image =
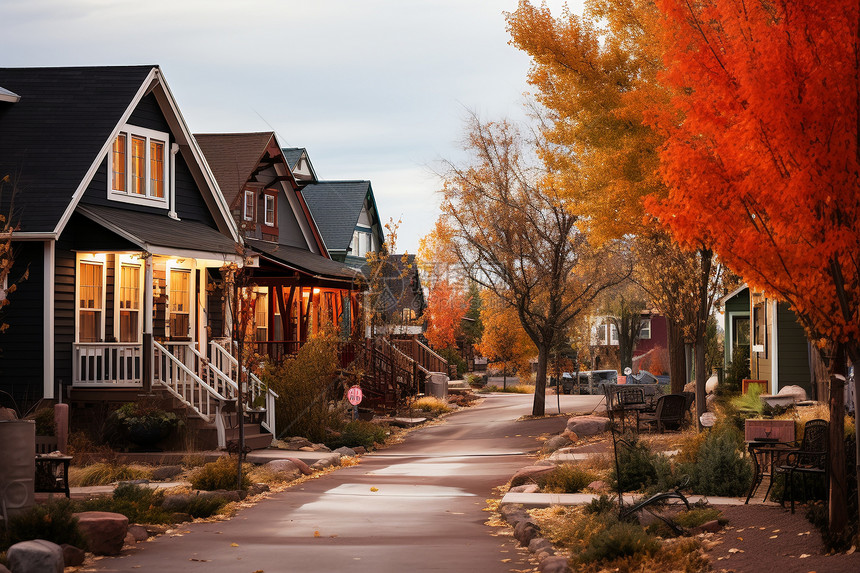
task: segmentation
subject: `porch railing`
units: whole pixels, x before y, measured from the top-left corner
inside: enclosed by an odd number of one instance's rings
[[[448,373],[448,361],[417,339],[393,339],[392,342],[400,351],[410,356],[426,373],[439,372]]]
[[[142,345],[125,343],[75,343],[73,347],[73,387],[142,387]]]
[[[226,447],[226,432],[222,414],[222,407],[233,399],[219,392],[205,381],[178,357],[157,341],[153,341],[154,366],[153,373],[154,380],[164,386],[168,392],[178,399],[201,418],[215,423],[219,447]]]
[[[262,402],[266,411],[261,426],[277,437],[276,430],[275,401],[279,396],[264,383],[252,372],[243,366],[243,371],[248,374],[248,392],[247,401],[252,405]],[[232,396],[238,396],[238,384],[234,381],[238,380],[239,364],[234,354],[237,350],[237,345],[234,341],[227,339],[219,339],[210,341],[210,359],[215,368],[229,376],[232,390]],[[257,409],[253,407],[247,409]]]

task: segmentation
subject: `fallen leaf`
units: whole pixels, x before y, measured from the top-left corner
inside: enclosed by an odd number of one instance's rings
[[[767,528],[763,527],[759,527],[760,530],[764,530]]]
[[[743,537],[738,537],[735,539],[742,541],[743,541]]]
[[[780,529],[777,529],[773,530],[773,533],[779,533],[780,531]]]
[[[501,561],[502,563],[506,563],[511,562],[511,559],[509,558],[505,558],[507,559],[502,559]]]
[[[235,543],[231,543],[231,547],[236,547],[240,546],[238,544],[234,542]]]
[[[810,557],[810,555],[804,553],[799,556],[800,559],[802,559]]]
[[[371,492],[375,492],[379,491],[378,488],[375,487],[371,487],[370,490]]]
[[[207,559],[191,558],[190,557],[189,561],[198,562],[208,562],[211,561]]]
[[[316,538],[318,538],[322,536],[318,530],[316,532],[315,530],[313,536]]]
[[[744,551],[740,549],[736,548],[730,548],[728,551],[728,552],[733,554],[738,553],[743,553]]]
[[[778,537],[778,535],[773,535],[768,538],[770,539],[777,539]]]
[[[856,546],[851,545],[853,546],[847,551],[846,550],[846,555],[850,555],[854,553],[856,550]]]
[[[257,570],[252,573],[264,573],[264,570]]]

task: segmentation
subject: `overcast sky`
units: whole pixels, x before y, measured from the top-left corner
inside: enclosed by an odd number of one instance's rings
[[[53,66],[159,64],[193,133],[274,130],[284,146],[306,147],[320,179],[370,179],[383,221],[401,218],[398,249],[415,253],[419,238],[429,231],[437,215],[439,181],[432,171],[440,158],[457,158],[466,110],[476,110],[483,118],[522,117],[528,58],[509,44],[503,12],[515,9],[515,0],[0,0],[2,66]],[[557,14],[563,1],[551,0],[549,4]],[[570,1],[571,9],[580,12],[581,1]]]

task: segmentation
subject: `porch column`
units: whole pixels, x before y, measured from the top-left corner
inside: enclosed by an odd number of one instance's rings
[[[153,377],[153,274],[152,255],[149,253],[143,253],[144,261],[144,290],[143,294],[144,308],[143,334],[142,349],[142,375],[143,389],[146,394],[151,392]]]

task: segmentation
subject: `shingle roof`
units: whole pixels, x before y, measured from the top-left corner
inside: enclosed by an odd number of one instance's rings
[[[144,248],[156,247],[191,250],[228,255],[236,255],[238,246],[231,238],[222,234],[217,230],[199,222],[188,220],[181,221],[155,214],[145,213],[116,208],[90,205],[79,205],[75,211],[91,220],[121,235]]]
[[[323,181],[306,185],[301,192],[311,211],[328,249],[332,251],[344,251],[349,248],[358,219],[366,197],[371,191],[370,181]]]
[[[273,132],[256,132],[250,133],[216,134],[194,134],[196,139],[228,204],[232,205],[241,190],[258,164],[270,140],[274,136]]]
[[[253,239],[246,239],[246,243],[253,249],[268,255],[280,263],[288,267],[311,275],[329,279],[353,281],[362,277],[361,272],[350,266],[326,258],[322,256],[300,248]]]
[[[302,155],[306,150],[305,148],[282,148],[282,150],[291,170],[295,169],[296,166]]]
[[[149,73],[157,66],[144,66],[55,68],[0,68],[0,86],[21,96],[17,103],[0,102],[0,177],[9,173],[15,178],[18,190],[15,200],[21,231],[30,232],[53,232],[70,203],[74,193]]]

